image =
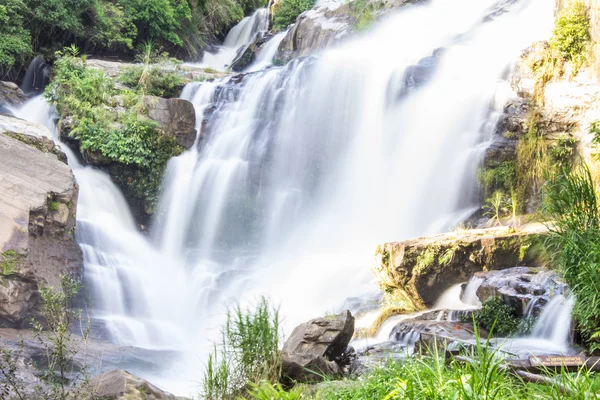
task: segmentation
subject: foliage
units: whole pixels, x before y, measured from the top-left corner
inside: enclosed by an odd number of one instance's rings
[[[119,78],[122,83],[133,89],[141,95],[148,95],[171,98],[177,97],[184,82],[183,76],[180,68],[181,62],[174,59],[169,59],[166,54],[157,54],[154,43],[155,42],[143,42],[140,46],[140,51],[136,58],[142,65],[127,68]]]
[[[286,391],[279,383],[273,384],[269,382],[262,382],[259,384],[250,383],[250,389],[247,391],[250,398],[258,400],[299,400],[305,398],[302,392],[297,386],[289,391]],[[244,399],[242,396],[240,399]]]
[[[497,190],[508,192],[514,187],[516,180],[516,166],[514,161],[504,161],[495,167],[483,168],[478,171],[478,179],[483,188],[485,193],[491,193]]]
[[[16,64],[23,64],[28,57],[32,54],[32,50],[30,42],[30,34],[23,26],[25,22],[24,15],[26,10],[26,6],[22,0],[0,0],[0,76],[4,74],[1,72],[12,67]]]
[[[589,19],[587,13],[587,7],[583,2],[577,1],[572,3],[560,12],[556,20],[555,28],[550,43],[551,47],[559,51],[563,59],[571,62],[573,66],[573,74],[574,76],[586,60],[587,47],[590,40],[589,25]]]
[[[514,334],[519,330],[520,320],[516,315],[514,309],[508,305],[504,304],[500,298],[496,297],[491,297],[482,303],[482,307],[474,312],[474,320],[477,325],[489,331],[493,329],[494,333],[500,336],[509,336]]]
[[[551,232],[550,243],[555,252],[555,261],[576,298],[576,302],[573,314],[577,321],[582,337],[593,350],[600,349],[600,344],[597,338],[600,327],[600,299],[597,294],[600,283],[600,216],[598,210],[597,194],[589,169],[585,166],[571,171],[565,171],[547,185],[545,210],[550,221],[549,226]]]
[[[46,359],[46,364],[41,372],[40,382],[34,389],[36,398],[41,398],[50,400],[89,399],[94,398],[88,383],[87,367],[83,365],[72,377],[74,357],[79,353],[76,349],[84,348],[87,341],[89,329],[87,323],[81,333],[81,337],[73,335],[70,329],[75,323],[81,321],[81,311],[73,309],[73,301],[80,288],[80,282],[68,276],[60,276],[61,285],[59,289],[51,287],[43,287],[39,290],[41,301],[41,314],[43,323],[39,321],[32,321],[36,339],[40,344]],[[17,373],[17,366],[25,344],[20,340],[17,349],[13,350],[4,348],[0,349],[0,395],[4,398],[10,398],[10,392],[19,399],[26,399],[25,387],[20,377]]]
[[[287,28],[287,26],[295,22],[298,16],[302,13],[314,7],[316,0],[282,0],[278,7],[274,10],[273,19],[273,28],[277,30],[282,30]]]
[[[278,310],[270,307],[267,300],[262,298],[254,311],[243,310],[239,304],[234,308],[227,311],[226,322],[222,331],[223,339],[219,346],[215,346],[214,352],[209,357],[203,380],[203,395],[210,399],[228,399],[243,393],[244,388],[248,382],[263,382],[277,383],[280,375],[281,362],[278,348],[280,339],[280,324]],[[256,393],[266,390],[263,383],[263,389],[259,389]]]

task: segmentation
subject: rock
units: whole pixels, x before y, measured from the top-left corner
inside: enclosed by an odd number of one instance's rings
[[[344,357],[349,343],[354,333],[354,318],[348,310],[336,316],[315,319],[296,327],[284,345],[282,351],[282,377],[289,382],[306,382],[322,380],[323,376],[338,376],[342,374],[344,365],[341,361]]]
[[[143,100],[146,108],[148,117],[152,120],[156,122],[161,133],[166,136],[175,138],[178,144],[187,149],[190,149],[195,141],[196,131],[195,127],[196,123],[196,114],[193,104],[186,100],[182,99],[167,99],[151,96],[145,96]]]
[[[120,370],[115,370],[94,378],[89,384],[93,393],[97,396],[96,398],[103,400],[177,400],[177,397],[161,390],[144,380],[133,375],[126,371]]]
[[[64,161],[67,157],[46,137],[47,131],[44,127],[5,116],[0,117],[0,214],[0,327],[23,327],[31,317],[37,316],[38,300],[38,287],[42,285],[59,286],[59,275],[80,275],[83,262],[81,251],[74,238],[75,217],[78,189],[73,173]]]
[[[499,297],[503,303],[509,305],[514,309],[517,316],[524,317],[529,314],[538,315],[542,307],[556,294],[563,294],[567,289],[566,285],[559,279],[554,271],[549,271],[542,268],[518,267],[498,271],[476,272],[475,277],[483,280],[476,292],[479,299],[483,302],[492,297]]]
[[[355,26],[359,12],[352,9],[347,2],[330,1],[303,13],[297,18],[296,23],[292,25],[279,47],[278,53],[276,57],[285,62],[297,57],[307,56],[317,51],[334,46],[355,32]],[[407,5],[423,2],[423,0],[369,0],[374,10],[373,18],[380,18],[392,11]]]
[[[536,262],[533,243],[547,231],[542,224],[528,224],[515,231],[505,227],[471,230],[409,240],[404,242],[390,243],[378,246],[376,253],[375,275],[382,290],[394,293],[398,299],[404,299],[407,310],[418,310],[434,304],[444,291],[453,285],[466,281],[476,272],[487,269],[494,270],[513,267],[523,262]]]
[[[3,106],[18,107],[24,104],[28,99],[24,92],[15,84],[16,83],[0,81],[0,107]]]
[[[230,67],[232,71],[237,72],[242,72],[253,63],[256,59],[261,48],[272,36],[268,36],[260,35],[255,41],[239,52],[236,58],[232,62]]]
[[[331,46],[339,40],[349,35],[352,31],[352,23],[356,20],[351,14],[348,4],[340,2],[338,3],[328,3],[320,7],[305,12],[299,16],[295,23],[290,29],[281,43],[276,57],[286,62],[293,58],[306,56],[314,52]]]
[[[108,77],[117,78],[127,69],[141,64],[130,63],[119,61],[114,61],[95,59],[86,59],[86,66],[103,71]],[[189,64],[185,64],[181,66],[182,73],[185,83],[214,79],[218,79],[230,75],[226,73],[214,71],[203,67],[198,67]]]

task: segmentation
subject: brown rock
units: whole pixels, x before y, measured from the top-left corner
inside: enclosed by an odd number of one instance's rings
[[[522,227],[515,231],[510,231],[505,227],[471,230],[409,240],[402,242],[384,244],[377,247],[374,272],[382,289],[389,292],[394,292],[406,301],[407,309],[421,309],[434,304],[444,291],[453,285],[466,281],[476,272],[486,269],[503,269],[516,266],[525,261],[534,261],[528,250],[528,243],[546,232],[546,228],[540,224],[530,224]]]
[[[101,400],[178,400],[176,396],[163,391],[146,381],[122,370],[115,370],[96,377],[90,382],[90,386],[94,394]]]
[[[147,109],[148,117],[157,123],[162,134],[175,138],[178,144],[187,149],[191,148],[195,140],[196,132],[195,126],[196,124],[196,116],[194,107],[189,101],[182,99],[166,99],[147,95],[144,99],[144,103]]]

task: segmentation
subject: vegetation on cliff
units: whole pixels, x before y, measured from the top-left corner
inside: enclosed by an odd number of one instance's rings
[[[81,152],[89,157],[101,159],[103,164],[115,163],[133,168],[130,172],[121,169],[117,183],[136,196],[144,198],[147,202],[146,208],[151,210],[157,200],[160,183],[166,164],[171,157],[180,154],[183,150],[174,137],[163,135],[158,132],[156,123],[145,116],[144,93],[162,90],[147,83],[139,83],[140,87],[138,92],[117,90],[113,80],[101,71],[86,67],[85,57],[79,57],[77,49],[72,47],[59,52],[54,71],[54,81],[46,88],[45,97],[54,104],[61,117],[61,135],[68,140],[75,141]],[[154,76],[151,70],[149,76]]]
[[[193,56],[210,40],[224,35],[227,29],[255,9],[266,5],[266,0],[42,0],[0,0],[0,79],[26,65],[33,54],[38,52],[52,59],[54,51],[74,43],[87,52],[132,55],[132,50],[143,41],[153,40],[173,54]]]

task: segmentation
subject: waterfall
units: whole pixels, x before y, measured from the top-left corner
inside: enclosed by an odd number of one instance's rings
[[[23,92],[29,95],[41,93],[50,80],[50,67],[41,56],[37,56],[32,61],[28,67],[24,78],[20,86]]]
[[[95,316],[118,344],[179,351],[182,357],[156,376],[144,376],[171,392],[186,395],[195,390],[211,340],[218,340],[224,307],[233,300],[252,302],[261,294],[280,304],[287,334],[297,323],[342,308],[347,297],[363,297],[377,291],[370,269],[375,244],[440,232],[459,222],[474,209],[476,168],[493,132],[495,119],[504,104],[495,95],[507,85],[503,78],[507,67],[528,44],[548,36],[552,25],[552,6],[541,0],[512,4],[510,11],[497,16],[493,0],[439,0],[407,8],[387,18],[370,31],[316,57],[296,60],[281,68],[272,68],[238,77],[187,85],[182,95],[196,106],[199,132],[194,148],[171,160],[164,177],[162,198],[148,237],[137,231],[121,194],[102,172],[73,165],[80,188],[77,236],[84,252],[86,279],[94,294]],[[236,46],[246,34],[250,19],[234,33]]]
[[[566,298],[562,295],[555,295],[552,299],[544,308],[542,313],[536,322],[531,335],[533,338],[548,339],[559,346],[564,345],[568,345],[570,341],[572,313],[574,305],[574,299],[571,297]]]
[[[202,67],[211,68],[221,71],[226,70],[234,60],[238,54],[241,54],[251,43],[268,30],[270,15],[268,8],[261,8],[254,12],[252,16],[246,17],[230,30],[224,41],[223,45],[217,48],[217,51],[213,53],[209,52],[205,52],[201,63],[195,65]]]
[[[253,72],[261,70],[273,65],[273,60],[278,50],[279,46],[287,34],[287,31],[285,31],[277,34],[272,37],[268,42],[264,44],[256,60],[245,72]]]

